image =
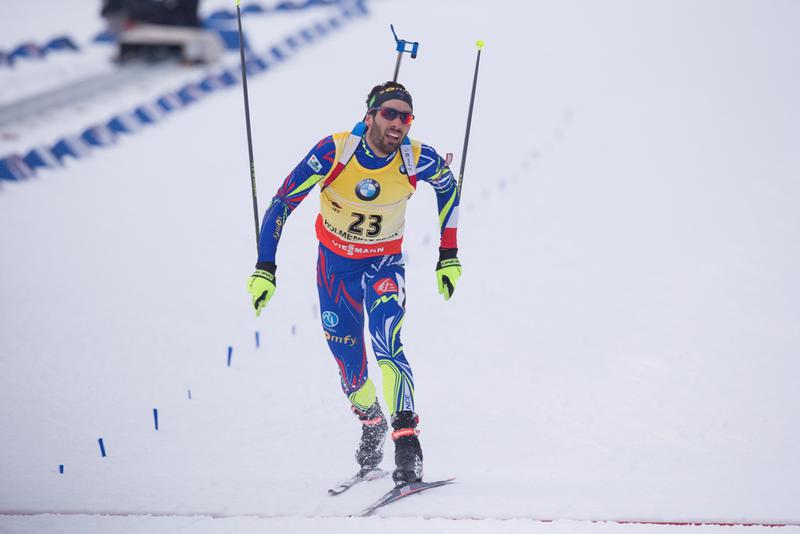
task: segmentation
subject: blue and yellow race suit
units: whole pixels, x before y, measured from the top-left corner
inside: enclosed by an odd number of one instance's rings
[[[322,187],[339,157],[349,132],[341,132],[322,139],[285,179],[264,215],[259,246],[259,262],[275,262],[276,251],[286,219],[316,185],[320,185],[320,211],[316,223],[316,233],[320,242],[317,271],[317,281],[324,334],[339,367],[342,389],[356,408],[366,410],[376,401],[375,387],[368,376],[364,328],[366,313],[373,351],[382,372],[384,395],[390,415],[400,411],[415,411],[413,374],[404,353],[400,336],[405,310],[405,274],[401,247],[404,229],[406,203],[415,190],[417,181],[429,182],[436,194],[441,235],[440,248],[457,248],[458,190],[456,181],[443,159],[429,146],[412,140],[413,155],[416,165],[416,179],[407,177],[399,151],[382,158],[374,154],[363,138],[355,153],[343,170],[328,187]]]

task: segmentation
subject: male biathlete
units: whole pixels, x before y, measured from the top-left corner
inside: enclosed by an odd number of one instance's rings
[[[364,327],[366,315],[372,347],[382,373],[384,398],[391,418],[396,467],[392,478],[398,485],[423,479],[423,457],[418,435],[413,376],[400,337],[405,311],[405,276],[402,249],[406,204],[420,180],[431,184],[437,197],[441,239],[436,274],[440,293],[449,301],[462,271],[457,255],[457,228],[459,197],[457,183],[444,160],[429,146],[407,138],[414,117],[412,97],[403,85],[390,81],[372,88],[367,99],[367,115],[352,132],[335,133],[320,140],[285,179],[263,217],[255,271],[249,280],[248,288],[257,317],[276,290],[276,250],[286,219],[316,185],[320,185],[320,211],[315,224],[319,243],[317,278],[322,326],[330,349],[338,365],[342,387],[362,425],[362,436],[355,456],[363,475],[377,468],[383,457],[383,448],[388,426],[368,373]]]

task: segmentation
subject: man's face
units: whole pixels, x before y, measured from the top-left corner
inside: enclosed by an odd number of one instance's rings
[[[365,120],[366,125],[368,126],[367,139],[371,148],[375,151],[378,156],[385,157],[397,150],[410,129],[412,123],[404,124],[399,116],[391,120],[385,119],[379,109],[377,112],[368,114]],[[411,113],[411,107],[404,100],[394,99],[381,104],[381,108],[387,108],[406,113]]]

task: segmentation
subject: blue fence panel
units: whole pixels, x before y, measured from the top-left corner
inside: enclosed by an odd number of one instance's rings
[[[242,16],[243,15],[262,14],[268,11],[262,6],[258,4],[250,4],[241,9]]]
[[[89,152],[89,147],[80,137],[67,137],[58,140],[52,147],[52,153],[62,164],[67,157],[71,157],[77,160],[86,156]]]
[[[0,179],[15,181],[20,181],[35,176],[36,171],[27,164],[22,157],[17,154],[13,154],[0,160]]]
[[[107,126],[111,132],[119,134],[125,134],[132,133],[137,130],[131,125],[130,121],[124,120],[122,116],[118,115],[113,117],[108,121]]]
[[[44,51],[59,50],[64,50],[79,51],[79,47],[74,43],[74,41],[67,36],[61,36],[53,39],[44,47]]]
[[[24,158],[24,160],[32,169],[43,168],[52,168],[60,166],[61,162],[55,157],[50,149],[46,147],[37,147],[28,152]]]
[[[117,134],[111,131],[111,129],[106,125],[98,125],[87,128],[81,135],[81,138],[89,145],[95,147],[105,147],[116,143],[117,138]]]

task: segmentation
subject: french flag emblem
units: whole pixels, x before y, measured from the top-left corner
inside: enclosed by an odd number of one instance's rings
[[[381,296],[388,293],[398,293],[398,288],[396,284],[392,279],[387,277],[380,280],[373,285],[373,289],[374,288],[378,296]]]

